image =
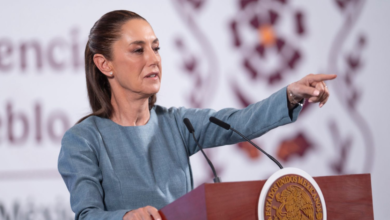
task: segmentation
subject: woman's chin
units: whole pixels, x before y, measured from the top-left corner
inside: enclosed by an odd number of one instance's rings
[[[152,88],[148,89],[145,93],[151,96],[152,95],[154,95],[158,93],[160,88],[160,87],[156,88]]]

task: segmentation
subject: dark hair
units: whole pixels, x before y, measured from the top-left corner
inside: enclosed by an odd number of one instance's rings
[[[90,116],[97,116],[105,118],[110,118],[113,112],[113,108],[111,104],[111,89],[107,77],[98,69],[93,60],[94,54],[102,54],[107,60],[112,60],[112,46],[114,42],[120,38],[121,29],[124,23],[132,19],[141,19],[147,21],[143,17],[134,12],[123,10],[117,10],[106,13],[98,20],[91,29],[85,51],[85,65],[86,81],[90,106],[92,110],[92,113],[80,119],[77,123],[79,123]],[[154,94],[149,99],[149,109],[151,109],[156,101],[156,95]]]

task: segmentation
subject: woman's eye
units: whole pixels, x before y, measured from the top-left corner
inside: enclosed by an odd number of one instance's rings
[[[143,49],[141,48],[139,49],[137,49],[133,52],[138,53],[143,53]]]
[[[155,46],[154,51],[158,52],[160,49],[160,47],[156,47]]]

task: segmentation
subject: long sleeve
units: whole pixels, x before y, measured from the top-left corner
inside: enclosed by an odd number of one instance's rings
[[[209,117],[213,116],[229,124],[237,130],[252,139],[256,138],[276,127],[296,121],[299,113],[303,107],[299,106],[291,110],[288,109],[288,104],[286,92],[286,87],[283,88],[270,96],[270,97],[240,110],[231,108],[226,108],[219,111],[215,111],[210,109],[189,109],[181,108],[179,109],[177,118],[183,137],[191,155],[198,151],[196,144],[182,122],[183,118],[189,118],[192,123],[195,130],[195,134],[198,139],[200,144],[205,148],[238,143],[244,141],[241,137],[231,131],[228,131],[216,125],[209,122]]]
[[[125,213],[130,210],[105,211],[104,196],[105,193],[101,184],[103,180],[96,151],[94,149],[92,144],[80,135],[77,129],[70,129],[64,136],[62,140],[62,145],[58,161],[58,169],[71,195],[71,207],[75,214],[75,219],[79,220],[83,219],[87,220],[114,219],[122,220]]]

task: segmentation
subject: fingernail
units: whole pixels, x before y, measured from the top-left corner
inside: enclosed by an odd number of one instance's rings
[[[321,108],[322,108],[323,104],[322,103],[318,106]]]
[[[318,96],[320,92],[317,90],[315,90],[314,93],[315,96]]]

